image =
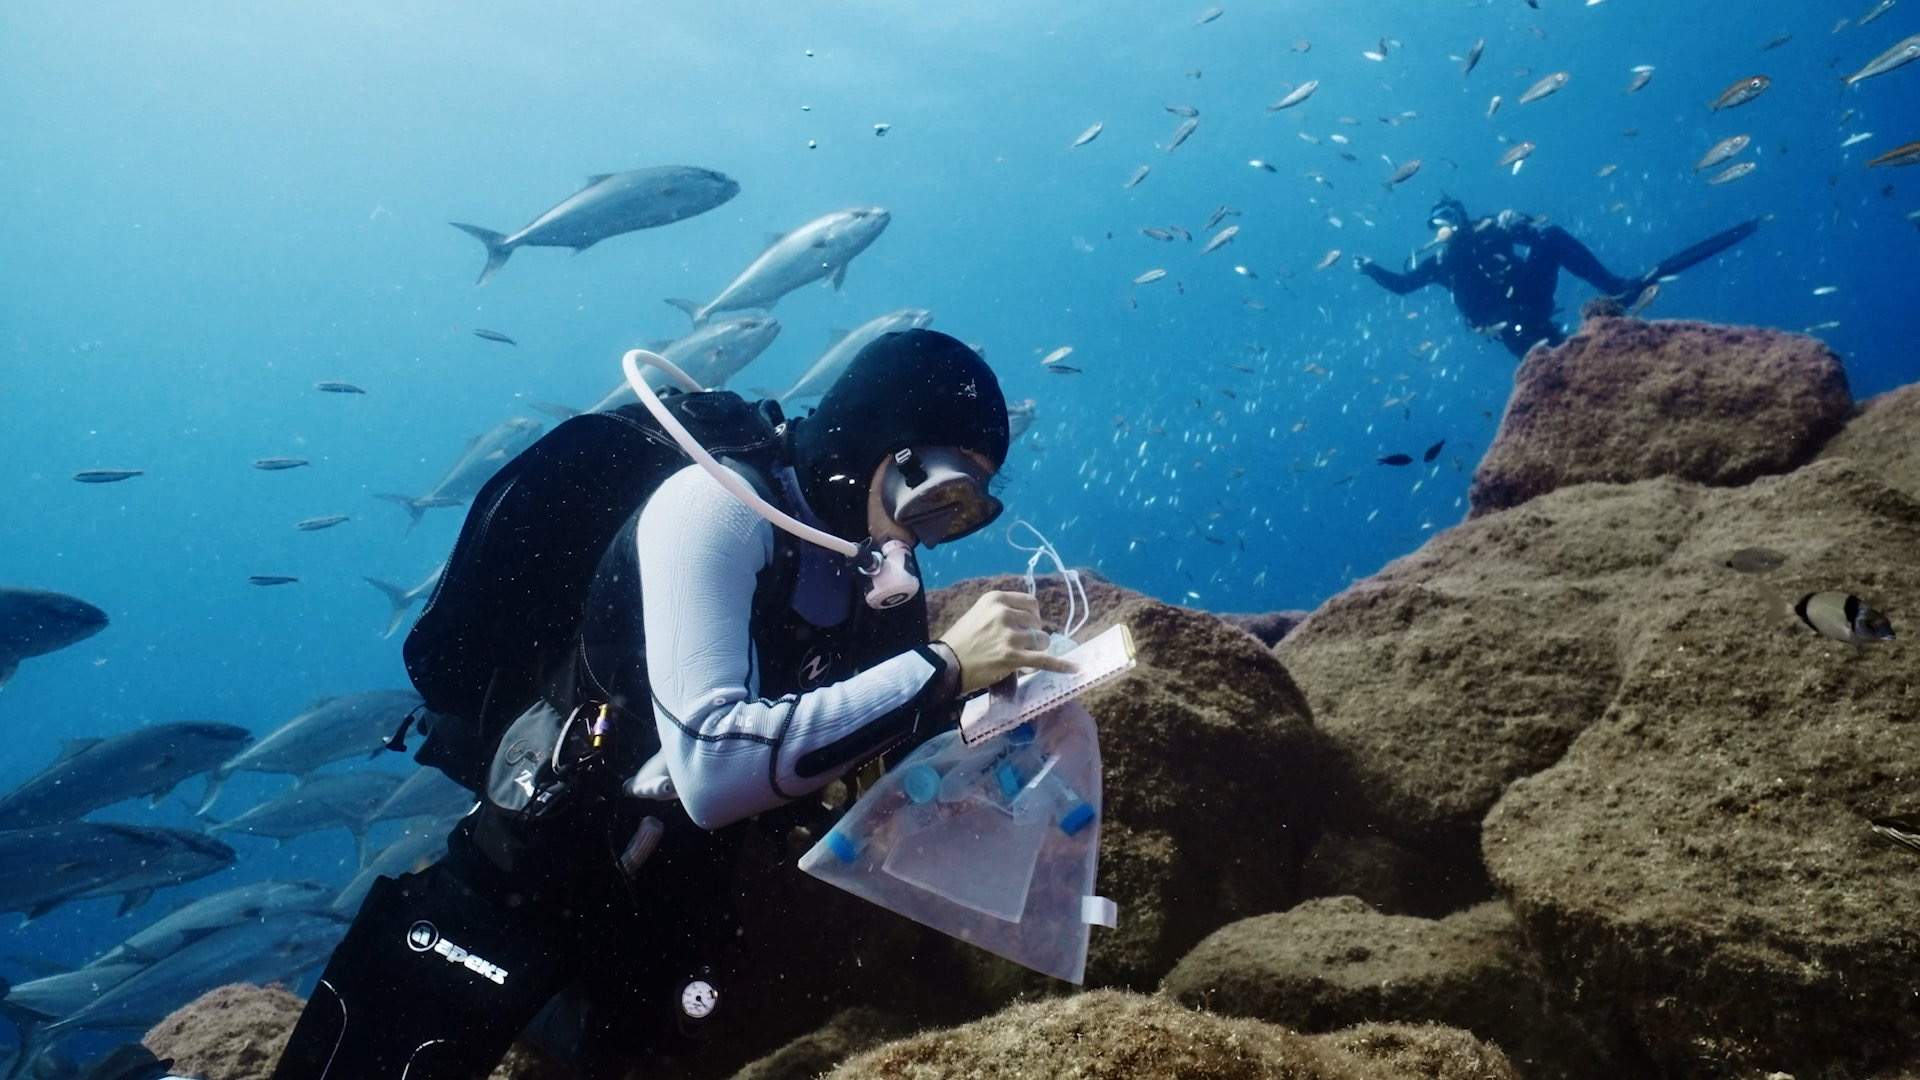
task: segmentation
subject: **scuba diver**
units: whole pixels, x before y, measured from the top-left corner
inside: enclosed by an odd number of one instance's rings
[[[971,347],[933,330],[889,333],[863,349],[808,416],[786,420],[776,403],[702,390],[669,362],[636,349],[622,360],[641,403],[567,420],[502,469],[477,496],[442,580],[406,644],[405,661],[426,703],[418,759],[469,786],[480,798],[450,836],[448,856],[422,872],[377,881],[320,979],[273,1074],[279,1080],[409,1080],[484,1077],[548,1002],[541,1029],[559,1025],[583,1074],[617,1077],[642,1053],[670,1054],[716,1012],[725,983],[721,953],[735,937],[730,876],[743,829],[818,835],[834,818],[813,795],[840,777],[862,785],[956,721],[961,701],[1021,669],[1074,670],[1048,649],[1036,602],[1024,593],[988,592],[934,642],[912,552],[977,533],[1003,511],[989,486],[1009,452],[1008,412],[995,374]],[[657,366],[690,392],[654,394],[642,381],[639,364]]]
[[[1445,196],[1434,206],[1428,221],[1436,236],[1423,250],[1434,254],[1414,262],[1406,273],[1387,270],[1364,256],[1354,256],[1353,267],[1398,296],[1439,283],[1452,293],[1457,308],[1475,332],[1499,339],[1517,359],[1537,343],[1561,344],[1567,335],[1554,319],[1558,275],[1563,268],[1633,310],[1652,300],[1648,293],[1659,281],[1721,253],[1752,234],[1760,223],[1758,219],[1742,223],[1666,259],[1644,275],[1625,279],[1608,270],[1586,245],[1558,226],[1508,209],[1491,218],[1472,219],[1461,201]]]

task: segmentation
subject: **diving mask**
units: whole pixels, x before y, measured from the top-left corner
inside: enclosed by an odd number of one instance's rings
[[[988,475],[983,475],[977,464],[956,448],[937,447],[924,450],[904,448],[894,454],[883,482],[882,503],[892,520],[913,532],[918,541],[930,548],[974,533],[1000,517],[1004,505],[987,490]]]

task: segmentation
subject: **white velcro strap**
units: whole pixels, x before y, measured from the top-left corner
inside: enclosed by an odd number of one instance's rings
[[[1117,923],[1117,904],[1104,896],[1082,896],[1081,907],[1081,916],[1084,923],[1113,929]]]

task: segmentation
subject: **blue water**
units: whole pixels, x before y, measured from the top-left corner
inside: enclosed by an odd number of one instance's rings
[[[1920,26],[1905,4],[1865,28],[1832,29],[1866,3],[1470,3],[1229,3],[1217,22],[1195,25],[1206,3],[773,5],[682,1],[641,5],[550,3],[516,17],[446,2],[282,5],[13,2],[0,15],[0,185],[8,256],[0,268],[0,582],[67,591],[106,608],[114,625],[76,648],[28,663],[0,696],[0,785],[37,771],[63,738],[189,718],[238,722],[265,732],[321,694],[404,684],[397,639],[379,638],[386,606],[361,575],[413,584],[445,557],[461,512],[437,510],[415,531],[371,493],[426,490],[469,438],[536,400],[588,404],[614,383],[621,350],[686,328],[664,296],[712,297],[775,233],[846,205],[886,206],[894,224],[852,267],[843,292],[809,286],[775,308],[785,332],[735,387],[782,386],[812,363],[831,331],[901,306],[931,307],[937,327],[983,347],[1011,399],[1038,398],[1040,419],[1010,461],[1009,507],[1050,534],[1068,558],[1154,596],[1225,611],[1311,606],[1461,518],[1471,469],[1495,431],[1515,362],[1463,328],[1443,293],[1393,298],[1340,265],[1314,271],[1331,248],[1393,264],[1423,241],[1427,207],[1445,190],[1486,214],[1507,206],[1552,217],[1627,272],[1737,221],[1772,214],[1756,238],[1666,287],[1653,314],[1824,330],[1861,398],[1920,376],[1916,175],[1863,162],[1920,134],[1920,64],[1842,92],[1840,77]],[[707,165],[740,181],[741,195],[710,214],[571,253],[523,249],[486,288],[473,285],[483,254],[449,219],[512,230],[598,173],[659,164]],[[79,961],[134,928],[98,902],[68,907],[9,940],[13,951]],[[243,869],[174,893],[175,897],[267,872],[344,873],[349,841],[330,833],[271,850],[242,836]],[[929,557],[932,582],[1019,568],[1021,556],[987,537]],[[1713,141],[1752,133],[1754,176],[1709,188],[1690,169]],[[1756,103],[1715,115],[1705,105],[1733,80],[1759,72],[1775,83]],[[1241,209],[1237,241],[1203,258],[1201,223],[1221,203]],[[1375,457],[1446,438],[1432,468],[1381,469]],[[1179,121],[1165,104],[1196,106],[1201,126],[1177,151],[1159,149]],[[124,485],[82,486],[70,474],[99,466],[148,470]],[[1559,95],[1517,106],[1525,87],[1556,69],[1573,75]],[[1517,176],[1495,166],[1505,137],[1540,147]],[[1266,105],[1309,77],[1323,85],[1306,105],[1272,115]],[[1424,160],[1420,175],[1389,195],[1383,158]],[[99,817],[183,823],[179,798],[156,813],[129,805]],[[312,458],[311,469],[263,474],[247,463],[272,454]],[[1053,374],[1038,359],[1063,344],[1082,375]],[[351,513],[347,526],[299,534],[296,519]],[[358,382],[367,397],[315,394],[315,380]],[[1174,224],[1196,239],[1164,245],[1137,230]],[[1455,57],[1483,36],[1487,54],[1470,78]],[[1589,290],[1568,278],[1560,293],[1569,321]],[[229,800],[274,789],[276,780],[241,777]],[[1634,64],[1658,69],[1644,92],[1623,92]],[[291,588],[249,587],[260,573],[299,575]],[[513,334],[517,349],[475,339],[476,326]],[[1078,150],[1067,144],[1095,120],[1105,132]]]

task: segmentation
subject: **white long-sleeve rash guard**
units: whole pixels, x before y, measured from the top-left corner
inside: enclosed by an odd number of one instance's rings
[[[826,786],[839,771],[801,777],[795,764],[810,751],[832,743],[915,700],[943,671],[917,652],[906,651],[842,681],[774,699],[759,696],[759,662],[749,631],[757,574],[773,560],[773,527],[699,467],[691,464],[664,481],[645,505],[636,528],[649,678],[662,751],[649,770],[664,762],[675,795],[696,825],[712,830],[759,813]]]

